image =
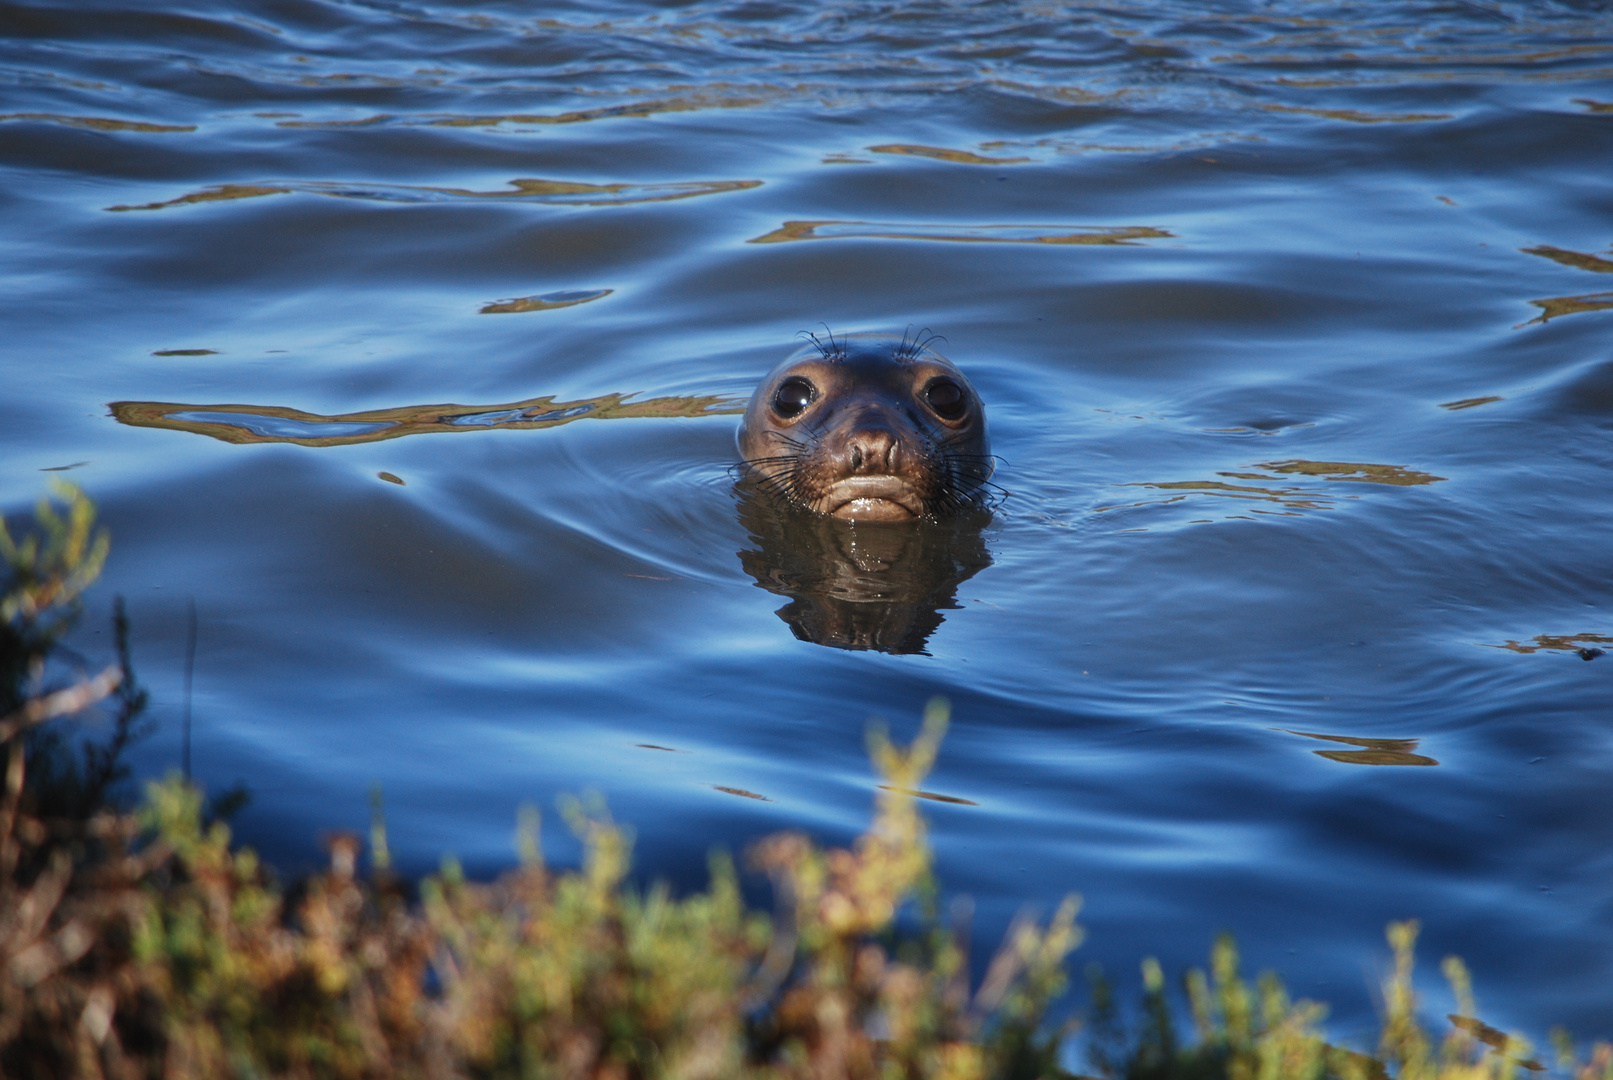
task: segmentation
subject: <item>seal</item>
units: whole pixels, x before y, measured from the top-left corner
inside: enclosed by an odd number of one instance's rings
[[[763,491],[820,513],[859,522],[895,522],[954,514],[975,503],[994,469],[982,403],[972,384],[952,363],[931,348],[934,337],[916,339],[874,335],[828,336],[827,343],[810,334],[811,342],[779,365],[761,382],[748,403],[738,435],[740,457]]]

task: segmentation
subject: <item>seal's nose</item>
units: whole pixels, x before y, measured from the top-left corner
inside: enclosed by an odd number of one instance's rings
[[[884,424],[867,417],[848,435],[846,448],[851,472],[858,475],[879,474],[895,474],[899,464],[899,438]]]

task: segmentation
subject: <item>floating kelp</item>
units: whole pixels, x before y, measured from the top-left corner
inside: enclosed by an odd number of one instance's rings
[[[1442,121],[1452,119],[1452,114],[1436,113],[1376,113],[1353,109],[1332,109],[1266,104],[1259,107],[1266,111],[1305,115],[1363,124],[1398,123],[1418,123]]]
[[[204,202],[224,201],[290,193],[295,188],[288,186],[249,184],[221,184],[167,201],[140,205],[118,205],[106,208],[110,211],[149,210]]]
[[[712,785],[713,790],[732,795],[758,801],[769,802],[774,801],[769,798],[760,794],[741,788],[717,785]]]
[[[1547,323],[1554,318],[1574,314],[1613,309],[1613,291],[1583,295],[1533,300],[1528,302],[1542,309],[1542,313],[1534,319],[1514,327],[1515,329]]]
[[[1263,463],[1255,467],[1282,474],[1296,474],[1321,477],[1330,480],[1402,486],[1414,486],[1443,481],[1447,478],[1394,465],[1296,460]],[[1244,474],[1221,474],[1238,477]]]
[[[1172,498],[1096,507],[1096,513],[1153,505],[1165,505],[1185,499],[1188,494],[1203,494],[1232,498],[1276,503],[1293,510],[1318,510],[1327,508],[1332,504],[1330,499],[1307,489],[1290,487],[1271,488],[1229,484],[1221,481],[1182,481],[1178,482],[1153,482],[1123,485],[1183,493]],[[1240,474],[1219,474],[1233,477]]]
[[[50,113],[15,113],[0,115],[0,122],[47,122],[105,132],[170,133],[185,133],[197,131],[196,125],[172,125],[98,117],[92,117]]]
[[[1032,162],[1034,159],[1027,157],[996,158],[984,156],[967,151],[910,144],[884,144],[868,147],[869,152],[888,154],[915,156],[961,164],[992,165],[1006,165]]]
[[[1613,291],[1583,295],[1530,300],[1531,304],[1541,309],[1541,314],[1534,319],[1514,327],[1519,328],[1543,324],[1554,318],[1574,314],[1613,309]],[[1519,250],[1525,253],[1549,259],[1560,264],[1595,273],[1613,273],[1613,259],[1555,247],[1550,245],[1541,245]]]
[[[550,310],[574,306],[602,298],[613,293],[612,289],[576,290],[555,292],[526,297],[501,300],[487,304],[480,309],[479,314],[517,313]]]
[[[736,95],[700,94],[549,114],[520,113],[508,114],[431,114],[415,115],[381,114],[350,120],[317,121],[289,120],[276,123],[278,127],[306,129],[367,127],[379,125],[482,128],[499,126],[556,125],[721,108],[744,108],[765,104],[774,97],[756,91]]]
[[[1541,245],[1536,247],[1519,249],[1524,253],[1540,256],[1561,264],[1597,273],[1613,273],[1613,259],[1562,249],[1549,245]]]
[[[640,401],[626,400],[633,395],[611,394],[592,399],[557,404],[551,395],[501,405],[471,406],[452,404],[411,406],[328,416],[287,407],[232,404],[218,405],[122,401],[108,404],[114,418],[126,425],[194,432],[236,444],[291,443],[307,446],[332,446],[379,441],[408,435],[475,430],[548,428],[583,418],[601,419],[693,417],[739,413],[744,403],[716,395],[650,398]]]
[[[1571,635],[1553,635],[1547,634],[1537,635],[1527,643],[1511,640],[1501,644],[1490,644],[1485,647],[1503,649],[1522,654],[1532,654],[1543,650],[1577,652],[1583,654],[1588,646],[1613,644],[1613,636],[1591,633]]]
[[[1097,513],[1166,505],[1181,502],[1194,495],[1276,504],[1280,510],[1263,510],[1250,506],[1242,508],[1250,515],[1273,516],[1296,516],[1299,512],[1331,509],[1339,496],[1322,488],[1293,485],[1290,478],[1297,476],[1332,481],[1345,481],[1403,487],[1436,483],[1446,478],[1394,465],[1296,460],[1262,463],[1251,467],[1268,472],[1217,472],[1225,480],[1200,480],[1132,483],[1118,486],[1146,488],[1167,493],[1167,497],[1096,507]],[[1257,482],[1250,484],[1228,483],[1228,479]],[[1232,517],[1253,520],[1242,513]]]
[[[1452,411],[1464,410],[1504,400],[1502,396],[1491,395],[1454,401],[1440,404],[1438,407]]]
[[[880,785],[880,789],[896,791],[901,794],[933,801],[957,805],[978,806],[980,803],[967,799],[914,789],[896,788],[886,785]]]
[[[469,199],[485,199],[581,206],[607,206],[667,201],[759,187],[761,180],[667,182],[643,184],[621,183],[598,184],[525,178],[509,180],[509,189],[484,191],[461,188],[394,184],[371,184],[324,181],[302,181],[217,185],[165,201],[107,207],[109,211],[157,210],[198,203],[253,198],[271,195],[297,193],[394,203],[433,203]]]
[[[814,221],[787,221],[779,229],[748,241],[752,243],[774,243],[805,240],[843,239],[887,239],[985,243],[1029,243],[1075,245],[1120,245],[1146,239],[1170,238],[1175,235],[1159,228],[1134,226],[1113,227],[1062,225],[983,225],[899,223],[818,220]]]
[[[1285,729],[1291,735],[1361,747],[1356,750],[1316,750],[1312,752],[1318,756],[1341,763],[1382,766],[1434,766],[1439,764],[1438,760],[1411,752],[1418,747],[1419,740],[1414,738],[1364,738],[1330,735]]]

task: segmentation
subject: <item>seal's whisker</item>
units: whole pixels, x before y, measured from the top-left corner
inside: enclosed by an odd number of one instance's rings
[[[989,480],[981,480],[981,486],[992,489],[1003,496],[1007,496],[1013,493],[1001,485]]]
[[[827,347],[812,331],[801,331],[798,336],[806,336],[818,350],[823,359],[832,361],[845,355],[845,342],[837,342],[832,331],[825,322],[824,327],[828,342]]]
[[[767,477],[757,481],[756,486],[758,490],[778,493],[787,492],[790,487],[789,479],[782,477]]]
[[[786,477],[794,476],[799,470],[797,465],[790,463],[784,463],[775,468],[756,468],[753,464],[753,470],[761,482],[776,481]],[[780,461],[780,459],[769,459],[773,461]]]
[[[910,360],[915,359],[927,351],[932,343],[938,340],[945,341],[944,337],[935,333],[926,327],[914,334],[911,323],[907,325],[900,343],[892,349],[892,355],[898,358]]]
[[[788,446],[798,451],[807,449],[810,445],[809,441],[794,438],[781,432],[771,432],[774,438]]]

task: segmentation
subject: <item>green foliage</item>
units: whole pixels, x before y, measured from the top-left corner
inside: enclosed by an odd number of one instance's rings
[[[852,850],[821,851],[800,835],[774,838],[756,856],[793,899],[777,922],[746,909],[732,863],[714,856],[709,889],[680,899],[660,885],[641,892],[627,884],[628,838],[600,812],[571,802],[564,810],[587,852],[579,872],[550,872],[535,845],[536,822],[525,821],[521,866],[488,885],[469,882],[451,861],[420,885],[418,906],[409,903],[384,869],[366,883],[356,876],[358,840],[344,835],[331,841],[331,868],[307,881],[295,901],[276,889],[250,850],[232,848],[227,825],[205,823],[200,792],[176,778],[150,786],[138,817],[117,816],[105,857],[94,866],[64,867],[51,915],[83,925],[89,969],[67,960],[10,994],[24,1022],[0,1037],[0,1065],[10,1074],[27,1053],[96,1064],[106,1074],[206,1077],[231,1075],[675,1078],[957,1078],[1040,1076],[1055,1072],[1056,1043],[1037,1034],[1043,1010],[1061,985],[1062,960],[1077,938],[1069,902],[1046,928],[1018,922],[977,995],[968,995],[967,959],[948,933],[932,927],[915,942],[893,934],[893,920],[929,862],[910,795],[883,794],[873,826]],[[928,745],[910,753],[886,746],[896,765],[886,778],[915,781]],[[87,1010],[108,1020],[90,1030],[73,1021]],[[943,715],[932,708],[929,735],[938,741]],[[43,986],[58,1006],[45,1015]]]
[[[25,625],[36,643],[44,646],[54,642],[76,614],[80,595],[99,575],[110,547],[107,530],[94,528],[95,510],[93,504],[75,484],[57,480],[51,485],[55,496],[65,504],[65,513],[57,511],[48,497],[40,497],[34,518],[42,533],[30,533],[14,540],[4,521],[0,518],[0,555],[10,572],[5,593],[0,594],[0,622],[10,626]]]
[[[1062,959],[1078,940],[1072,900],[1047,927],[1017,922],[978,993],[969,995],[967,955],[932,918],[916,936],[896,933],[897,914],[934,891],[924,827],[912,793],[933,762],[947,721],[945,703],[931,703],[920,738],[904,749],[875,732],[870,745],[884,779],[871,829],[849,850],[822,850],[802,835],[775,836],[752,855],[780,889],[776,919],[746,909],[732,862],[714,856],[707,890],[680,899],[659,885],[642,892],[628,883],[631,838],[596,806],[567,800],[561,811],[585,847],[580,871],[552,873],[543,861],[535,812],[522,812],[518,868],[489,884],[470,883],[451,859],[410,898],[391,872],[378,792],[373,799],[371,878],[358,876],[358,838],[333,838],[330,867],[287,894],[248,849],[233,847],[228,826],[205,809],[200,791],[177,778],[149,786],[137,813],[122,812],[105,798],[146,701],[128,670],[127,621],[117,612],[119,666],[74,687],[39,693],[41,660],[69,624],[106,551],[87,499],[66,489],[67,516],[41,508],[44,537],[7,538],[15,645],[34,651],[9,685],[19,708],[0,717],[9,763],[0,815],[0,1076],[322,1077],[751,1078],[758,1080],[980,1080],[1056,1073],[1057,1040],[1038,1032],[1043,1011],[1062,988]],[[116,695],[119,719],[110,742],[86,748],[81,766],[41,723]]]
[[[79,595],[98,576],[109,547],[106,532],[93,530],[94,506],[75,486],[59,482],[52,486],[58,497],[66,502],[65,518],[46,497],[40,499],[36,513],[37,530],[14,537],[4,518],[0,518],[0,718],[11,714],[22,705],[28,686],[41,678],[44,659],[77,612]]]
[[[29,783],[25,798],[32,812],[45,820],[85,821],[123,794],[121,789],[130,772],[122,757],[130,746],[154,733],[155,725],[145,714],[149,695],[134,676],[129,658],[129,625],[121,598],[115,602],[113,624],[117,664],[111,671],[118,676],[116,688],[108,695],[115,708],[110,731],[104,742],[75,739],[73,730],[57,725],[38,726],[27,732],[23,739]]]
[[[128,772],[121,759],[126,748],[151,733],[152,725],[143,716],[148,696],[133,677],[129,659],[129,624],[120,598],[115,607],[113,625],[118,663],[96,679],[50,695],[42,694],[48,655],[79,614],[82,592],[100,575],[109,547],[108,532],[95,526],[95,506],[76,486],[57,480],[51,488],[64,507],[58,510],[47,496],[38,502],[33,530],[14,534],[0,518],[0,555],[4,572],[0,580],[0,717],[17,717],[4,730],[22,733],[21,746],[30,782],[22,796],[28,810],[43,820],[86,820],[104,807]],[[59,725],[43,726],[44,713],[75,712],[109,694],[117,704],[110,735],[104,743],[80,741]],[[25,701],[32,693],[36,716],[26,717]]]
[[[1189,1044],[1180,1044],[1175,1033],[1162,970],[1152,959],[1143,961],[1145,991],[1140,1032],[1129,1041],[1120,1029],[1106,981],[1096,969],[1088,973],[1094,984],[1094,1037],[1088,1049],[1096,1071],[1111,1080],[1388,1080],[1515,1080],[1521,1073],[1544,1071],[1544,1067],[1529,1058],[1530,1046],[1520,1037],[1507,1035],[1477,1019],[1469,976],[1461,960],[1449,956],[1442,966],[1460,1010],[1448,1016],[1450,1031],[1437,1045],[1421,1023],[1413,978],[1417,922],[1392,923],[1386,931],[1395,966],[1381,987],[1383,1010],[1380,1039],[1373,1054],[1357,1052],[1329,1043],[1321,1026],[1327,1009],[1318,1003],[1291,1000],[1278,977],[1268,971],[1253,988],[1240,976],[1237,949],[1229,936],[1222,936],[1213,947],[1209,973],[1194,968],[1183,979],[1197,1038]],[[1597,1043],[1588,1062],[1578,1062],[1566,1033],[1558,1035],[1560,1067],[1578,1080],[1613,1080],[1613,1046]]]
[[[492,883],[471,883],[451,859],[411,897],[391,871],[379,792],[372,797],[370,878],[358,875],[360,840],[344,834],[330,840],[330,867],[287,893],[192,787],[177,777],[150,786],[137,813],[122,812],[105,797],[146,700],[128,669],[127,623],[118,611],[119,666],[81,683],[45,694],[37,669],[105,557],[105,533],[92,538],[93,510],[77,491],[61,489],[68,515],[40,515],[46,536],[5,541],[8,643],[32,659],[8,668],[12,702],[0,716],[5,772],[0,808],[0,1076],[26,1078],[513,1078],[549,1080],[1039,1080],[1068,1077],[1059,1062],[1070,1028],[1047,1028],[1045,1014],[1065,988],[1065,960],[1080,941],[1074,896],[1044,925],[1021,917],[973,990],[965,934],[936,919],[930,848],[913,793],[934,761],[948,720],[945,702],[931,701],[920,736],[906,749],[873,730],[869,748],[882,782],[870,828],[848,849],[823,850],[801,833],[774,835],[752,850],[751,864],[772,878],[778,905],[772,918],[746,909],[732,862],[715,855],[708,889],[679,899],[659,884],[641,891],[629,883],[631,837],[594,804],[566,801],[561,811],[586,850],[580,871],[551,871],[542,857],[536,811],[521,812],[517,867]],[[1321,1005],[1291,1001],[1274,975],[1246,984],[1231,939],[1217,941],[1209,968],[1184,978],[1195,1034],[1179,1038],[1161,965],[1145,960],[1141,1027],[1128,1038],[1102,973],[1093,972],[1092,1064],[1108,1080],[1509,1080],[1534,1068],[1527,1045],[1477,1020],[1466,970],[1452,958],[1444,966],[1461,1009],[1437,1047],[1420,1023],[1411,975],[1416,923],[1390,926],[1396,966],[1383,987],[1383,1036],[1372,1054],[1349,1052],[1326,1041]],[[119,719],[109,742],[86,752],[81,763],[24,748],[46,722],[116,695]],[[1579,1080],[1613,1080],[1613,1048],[1599,1044],[1584,1064],[1559,1033],[1559,1063]],[[897,930],[903,912],[917,915],[917,930]]]

